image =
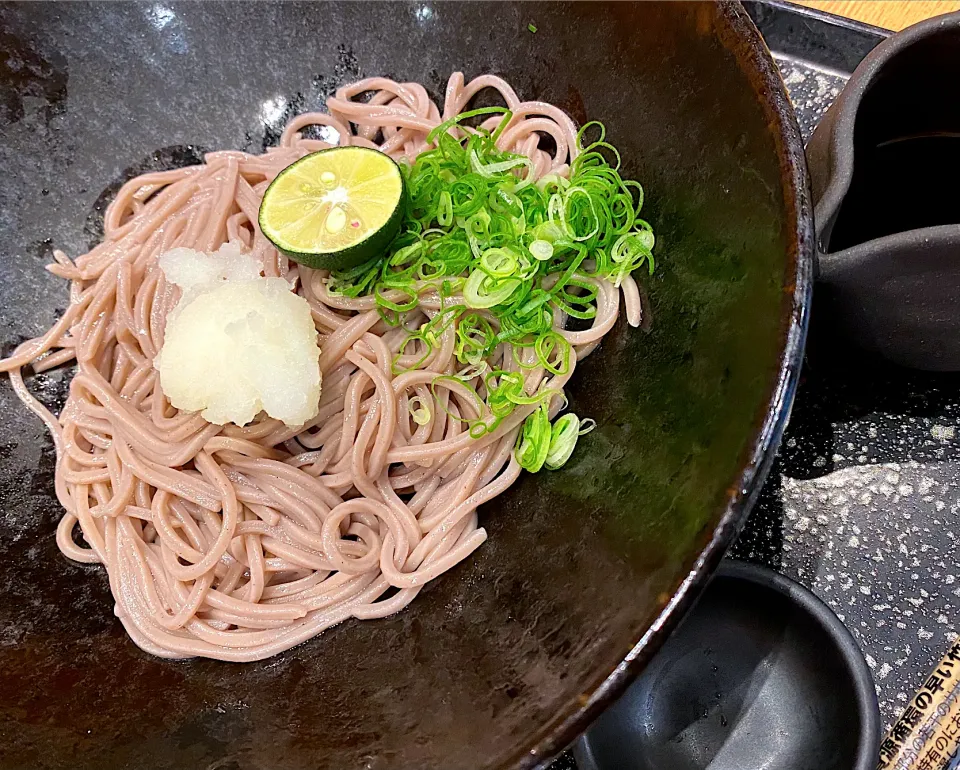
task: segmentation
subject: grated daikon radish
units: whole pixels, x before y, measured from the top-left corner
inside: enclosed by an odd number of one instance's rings
[[[318,414],[321,379],[317,335],[307,300],[294,293],[283,278],[261,278],[259,262],[236,244],[226,244],[214,255],[178,247],[160,256],[159,264],[167,280],[181,288],[182,298],[167,317],[163,346],[155,361],[162,390],[175,408],[200,412],[209,423],[245,425],[262,411],[292,427],[304,424]]]

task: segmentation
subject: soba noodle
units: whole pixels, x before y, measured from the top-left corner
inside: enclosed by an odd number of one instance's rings
[[[285,650],[348,618],[371,619],[393,614],[413,600],[424,585],[469,556],[487,538],[476,509],[508,488],[521,471],[513,451],[520,425],[537,406],[520,406],[493,431],[475,440],[457,417],[477,417],[472,391],[452,376],[465,368],[453,355],[454,329],[448,326],[435,349],[412,370],[394,374],[394,358],[401,352],[411,367],[422,355],[401,349],[406,331],[383,323],[370,297],[352,299],[329,292],[326,273],[289,263],[257,228],[259,202],[268,183],[295,159],[329,145],[300,133],[312,125],[330,126],[344,143],[377,148],[395,158],[413,159],[426,148],[428,131],[461,111],[481,89],[495,88],[514,115],[499,139],[499,147],[529,156],[537,175],[566,172],[577,151],[576,128],[566,113],[546,103],[521,101],[507,82],[489,75],[467,82],[455,72],[440,109],[421,85],[374,78],[343,87],[328,102],[329,114],[306,113],[291,120],[278,146],[259,156],[235,151],[210,152],[203,165],[146,174],[126,183],[104,216],[104,242],[74,260],[57,251],[50,272],[70,281],[70,307],[45,335],[24,343],[0,363],[23,402],[47,424],[57,448],[56,493],[65,511],[57,532],[58,547],[72,561],[104,564],[116,604],[114,611],[135,643],[149,653],[170,658],[201,656],[230,661],[255,661]],[[262,262],[264,276],[283,276],[310,304],[320,343],[323,386],[317,417],[295,429],[262,415],[246,427],[209,424],[197,414],[174,410],[162,392],[153,362],[163,342],[165,317],[178,298],[156,263],[159,255],[177,246],[213,252],[226,241],[238,242]],[[641,309],[636,283],[628,275],[620,285],[583,275],[597,286],[597,314],[588,330],[567,331],[558,312],[554,324],[582,359],[614,325],[623,292],[628,322],[638,325]],[[73,361],[78,367],[59,418],[29,394],[22,370],[39,372]],[[524,374],[527,392],[562,387],[575,366],[559,377],[499,350],[489,364]],[[426,292],[405,325],[409,330],[437,315],[438,299]],[[411,403],[433,405],[423,425],[411,418]],[[542,134],[552,137],[553,153],[539,149]]]

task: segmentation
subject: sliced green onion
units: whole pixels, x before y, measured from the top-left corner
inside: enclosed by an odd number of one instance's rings
[[[558,332],[550,332],[537,338],[534,347],[538,362],[546,370],[555,375],[561,376],[568,373],[572,351],[570,344]]]
[[[437,386],[445,382],[456,383],[457,386],[466,389],[474,402],[473,407],[478,415],[482,414],[483,401],[472,387],[467,383],[452,375],[440,375],[432,379],[430,386],[432,396],[435,404],[451,419],[463,421],[468,421],[468,419],[457,415],[450,411],[444,404],[436,390]]]
[[[542,261],[548,260],[553,256],[554,250],[553,245],[549,240],[538,239],[531,242],[529,248],[530,252],[537,260]]]
[[[548,452],[545,462],[546,467],[551,470],[559,469],[568,461],[576,445],[579,435],[580,420],[574,413],[567,413],[556,420],[552,427]]]
[[[481,361],[475,364],[471,364],[464,369],[457,372],[455,376],[459,379],[467,382],[479,376],[483,376],[489,367],[485,361]]]
[[[526,470],[533,473],[538,472],[543,466],[547,459],[551,441],[551,429],[548,410],[544,403],[524,421],[518,440],[515,452],[519,464]]]
[[[507,121],[513,115],[508,109],[501,107],[487,107],[485,108],[480,108],[460,113],[454,117],[431,130],[427,137],[428,144],[434,142],[438,136],[444,134],[464,120],[481,115],[500,114],[504,114]],[[417,158],[418,163],[426,152]]]
[[[532,165],[530,160],[524,156],[516,156],[508,160],[495,163],[483,164],[480,160],[476,150],[470,152],[470,160],[471,168],[477,173],[484,177],[491,177],[497,174],[522,166],[529,167]]]
[[[654,271],[654,233],[640,216],[645,194],[640,183],[620,177],[620,154],[606,140],[603,125],[589,122],[577,134],[578,154],[563,176],[552,172],[535,181],[530,158],[497,148],[497,140],[511,124],[513,112],[500,106],[467,111],[435,127],[428,136],[428,148],[411,163],[401,165],[408,191],[399,234],[383,255],[349,270],[334,271],[325,279],[328,293],[349,298],[372,297],[384,322],[407,333],[392,364],[396,372],[402,360],[416,360],[419,368],[453,336],[453,353],[459,365],[450,374],[438,375],[431,388],[447,377],[465,414],[459,417],[434,395],[435,405],[411,399],[411,420],[442,413],[465,424],[474,437],[488,434],[519,406],[537,405],[521,434],[525,467],[534,468],[544,437],[534,429],[545,418],[545,405],[562,393],[548,382],[535,393],[526,393],[523,375],[539,366],[551,377],[569,374],[575,351],[554,326],[554,311],[585,321],[596,316],[599,280],[619,285],[630,273]],[[440,310],[424,321],[421,302],[425,295],[440,299]],[[505,349],[517,364],[508,372],[497,370],[494,360]],[[492,130],[465,125],[465,120],[491,118]],[[580,434],[593,426],[585,419],[578,427]]]
[[[414,422],[418,425],[422,426],[428,424],[431,420],[431,414],[430,410],[418,394],[409,399],[408,404],[408,410]]]
[[[491,207],[498,211],[506,213],[514,218],[513,224],[517,232],[521,234],[525,229],[526,222],[523,216],[524,212],[524,205],[521,199],[513,192],[505,187],[496,187],[492,195],[489,200]]]
[[[487,249],[481,256],[480,263],[480,268],[491,277],[496,278],[504,278],[513,276],[518,272],[519,264],[517,257],[506,249],[499,248]]]
[[[569,179],[562,177],[557,174],[551,173],[552,174],[547,174],[540,178],[536,183],[537,188],[543,191],[548,189],[546,188],[557,188],[558,190],[562,190],[568,187],[570,183]],[[555,191],[551,189],[550,192]]]
[[[466,305],[472,308],[488,308],[506,301],[520,285],[520,281],[516,279],[509,279],[498,281],[490,277],[486,272],[478,269],[469,276],[464,286],[463,292]]]
[[[453,221],[453,207],[451,195],[449,191],[445,190],[440,192],[437,216],[437,223],[442,227],[448,227]]]
[[[431,343],[427,338],[427,335],[422,330],[418,332],[411,332],[401,344],[399,350],[392,363],[392,370],[395,375],[418,368],[425,362],[432,352],[435,343]],[[410,367],[406,369],[400,369],[398,365],[400,357],[405,355],[405,351],[408,345],[421,340],[425,346],[425,351],[421,357]]]

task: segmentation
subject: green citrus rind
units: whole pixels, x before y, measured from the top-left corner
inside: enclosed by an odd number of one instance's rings
[[[311,268],[341,270],[356,266],[385,252],[398,231],[403,217],[405,184],[401,169],[392,159],[376,150],[350,146],[325,149],[305,156],[283,170],[269,185],[262,199],[258,217],[260,229],[279,251],[292,260]],[[280,209],[289,203],[292,182],[297,178],[308,181],[313,180],[320,185],[320,174],[335,164],[342,170],[345,166],[344,156],[348,156],[346,166],[351,162],[350,156],[357,158],[357,162],[381,166],[383,183],[377,192],[389,199],[388,203],[374,205],[373,209],[380,209],[373,224],[364,227],[357,240],[345,246],[328,247],[321,239],[309,239],[305,242],[286,236],[278,222]],[[305,199],[315,198],[319,207],[321,198],[311,193]],[[312,214],[307,214],[291,223],[298,224]],[[376,182],[375,177],[367,182]],[[335,153],[341,157],[330,157]]]

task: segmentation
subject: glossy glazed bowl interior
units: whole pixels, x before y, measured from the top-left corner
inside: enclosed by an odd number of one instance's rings
[[[624,159],[624,175],[642,180],[648,195],[645,211],[657,234],[658,273],[642,280],[647,303],[645,329],[631,330],[622,322],[577,372],[570,394],[573,409],[599,422],[563,471],[527,477],[480,513],[490,539],[470,560],[427,587],[409,609],[384,621],[347,622],[294,650],[259,664],[160,661],[138,651],[115,620],[103,569],[67,563],[56,550],[52,444],[39,423],[18,404],[6,379],[0,383],[0,643],[0,767],[268,770],[411,770],[534,767],[569,743],[647,660],[733,538],[786,420],[801,353],[809,279],[810,217],[799,134],[772,60],[739,4],[671,3],[597,4],[357,3],[25,4],[0,7],[0,156],[4,168],[0,189],[0,338],[5,348],[45,329],[65,306],[68,287],[43,271],[53,245],[77,255],[99,239],[103,207],[125,179],[142,170],[193,162],[208,148],[259,150],[275,141],[287,117],[317,106],[340,84],[373,74],[420,81],[438,98],[450,71],[502,74],[522,96],[557,103],[579,121],[602,119]],[[36,377],[33,385],[50,404],[64,397],[67,373]]]

